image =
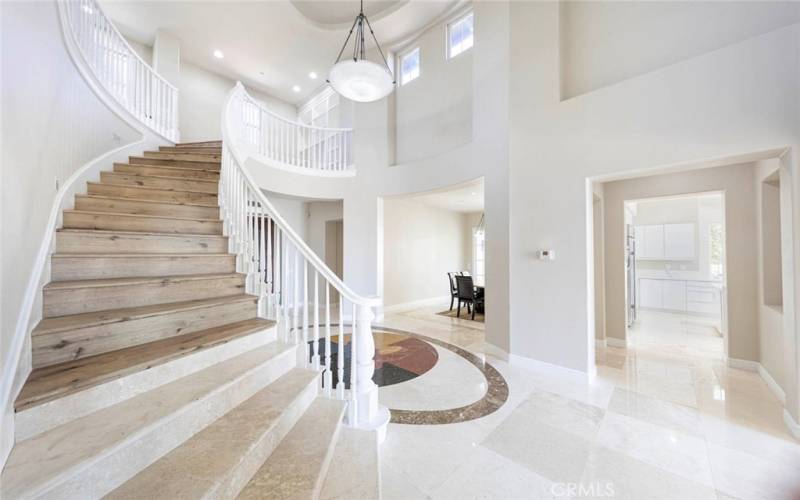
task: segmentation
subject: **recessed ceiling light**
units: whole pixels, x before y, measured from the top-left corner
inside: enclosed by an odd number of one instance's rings
[[[216,58],[220,59],[224,58],[224,54],[221,50],[217,49],[218,50],[214,50],[213,54]]]
[[[300,92],[301,90],[301,89],[298,85],[294,85],[292,88],[293,91],[296,92]]]
[[[312,72],[309,73],[309,78],[313,79],[317,79],[318,76],[317,73],[312,71]]]

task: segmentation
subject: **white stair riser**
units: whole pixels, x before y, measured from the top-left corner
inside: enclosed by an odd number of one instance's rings
[[[114,172],[139,175],[182,177],[193,179],[218,180],[220,175],[219,171],[211,170],[196,169],[187,167],[175,168],[164,166],[157,166],[134,164],[128,164],[114,163]]]
[[[126,441],[92,463],[77,470],[70,471],[48,485],[47,490],[35,492],[37,496],[45,496],[50,499],[100,498],[120,485],[229,411],[274,381],[295,366],[295,352],[289,350],[239,377],[235,380],[221,385],[212,393],[185,406],[171,416],[128,437]]]
[[[58,231],[56,235],[56,253],[93,253],[98,254],[113,253],[228,253],[228,242],[227,237],[217,236],[200,237],[178,234],[170,235],[123,233],[109,233],[70,231]]]
[[[273,326],[260,332],[236,338],[228,342],[140,371],[125,376],[18,412],[15,416],[15,437],[17,442],[21,441],[91,413],[118,403],[251,350],[275,341],[277,328]]]
[[[83,257],[68,255],[53,255],[51,266],[51,281],[133,277],[168,276],[209,273],[230,273],[235,272],[235,255],[203,255],[181,256],[158,255],[150,256],[103,256]]]
[[[256,317],[256,302],[242,301],[233,303],[225,302],[207,307],[188,309],[110,323],[32,336],[33,367],[37,368],[125,348],[178,335],[190,333]]]
[[[205,193],[186,191],[169,190],[154,188],[146,188],[131,186],[106,184],[88,183],[88,194],[116,197],[168,202],[175,203],[192,203],[213,206],[218,206],[218,199],[216,193]]]
[[[88,229],[107,230],[172,233],[195,234],[222,234],[222,221],[160,218],[156,216],[144,215],[133,216],[126,214],[104,213],[100,214],[75,212],[65,212],[63,218],[63,227],[69,229]]]
[[[103,171],[101,174],[101,182],[111,184],[136,186],[172,190],[188,191],[215,194],[218,192],[218,182],[187,179],[159,177],[152,177],[118,173]]]
[[[152,215],[170,217],[206,219],[219,219],[219,207],[213,207],[165,203],[127,199],[121,199],[98,197],[76,196],[75,210],[85,211],[145,215]]]
[[[201,279],[163,279],[158,281],[143,283],[71,288],[44,288],[44,317],[52,317],[98,311],[201,299],[241,294],[245,292],[245,275],[230,276]]]

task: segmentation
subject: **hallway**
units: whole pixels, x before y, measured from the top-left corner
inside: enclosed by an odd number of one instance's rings
[[[725,367],[719,357],[721,342],[702,321],[654,316],[635,332],[629,349],[605,348],[598,350],[598,376],[589,383],[583,375],[547,365],[520,367],[488,356],[487,361],[502,374],[509,387],[508,400],[496,412],[474,420],[448,425],[416,425],[390,424],[387,440],[380,450],[383,499],[497,498],[510,499],[564,498],[583,490],[583,498],[614,492],[614,498],[652,499],[795,498],[800,490],[800,446],[790,438],[781,421],[782,407],[756,373]],[[387,316],[381,324],[452,343],[480,355],[483,351],[483,324],[436,316],[436,306]],[[456,374],[432,370],[415,380],[448,389],[453,397],[473,391]],[[397,384],[391,397],[396,398],[405,384]]]

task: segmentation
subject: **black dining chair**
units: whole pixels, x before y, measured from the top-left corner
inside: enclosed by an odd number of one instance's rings
[[[467,305],[467,312],[469,313],[471,308],[471,319],[475,320],[476,305],[484,305],[484,297],[476,295],[474,284],[471,276],[456,276],[458,305],[457,312],[457,317],[460,317],[460,309],[463,302]]]
[[[450,308],[449,310],[452,311],[455,299],[457,298],[456,277],[460,274],[457,272],[448,272],[447,274],[449,281],[451,299]]]

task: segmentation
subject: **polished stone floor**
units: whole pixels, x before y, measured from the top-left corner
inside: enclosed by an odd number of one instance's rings
[[[782,421],[782,406],[757,374],[724,366],[721,339],[706,322],[680,316],[645,314],[632,331],[629,349],[603,348],[597,351],[598,376],[590,381],[576,373],[555,368],[525,368],[487,357],[509,385],[508,401],[494,413],[471,421],[444,425],[390,424],[387,439],[380,449],[382,492],[384,500],[453,499],[627,498],[632,499],[800,499],[800,445],[788,434]],[[439,363],[426,373],[410,381],[381,389],[381,403],[421,409],[440,408],[477,399],[486,389],[476,370],[438,347]],[[483,324],[436,315],[443,308],[439,305],[387,316],[381,324],[439,339],[480,355],[484,352]]]

